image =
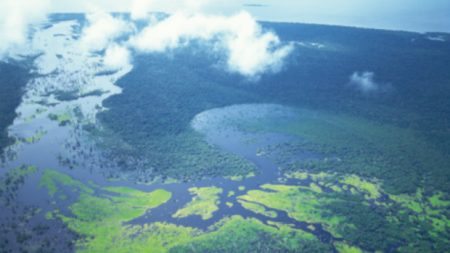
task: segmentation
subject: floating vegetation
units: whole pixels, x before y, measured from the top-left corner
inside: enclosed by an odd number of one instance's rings
[[[240,199],[238,201],[243,207],[256,213],[258,213],[272,218],[276,218],[277,217],[277,213],[273,211],[268,211],[263,205],[246,201]]]
[[[207,220],[212,218],[214,212],[215,212],[219,209],[218,204],[219,206],[220,200],[219,196],[222,192],[222,189],[215,187],[194,188],[189,189],[190,193],[194,196],[191,202],[190,202],[184,207],[176,212],[173,217],[177,218],[181,218],[186,217],[193,215],[197,215],[201,216],[203,220]]]
[[[426,252],[432,251],[445,252],[448,248],[450,226],[448,210],[450,206],[447,195],[440,191],[426,198],[420,188],[415,195],[394,195],[386,193],[381,186],[381,182],[363,179],[355,175],[339,176],[334,174],[298,172],[300,173],[288,173],[289,178],[298,178],[298,180],[312,180],[309,186],[285,185],[262,185],[260,190],[250,190],[244,195],[238,197],[238,199],[286,212],[291,218],[308,223],[321,226],[335,237],[345,239],[349,244],[339,244],[335,242],[336,249],[340,252],[362,252],[361,249],[372,251],[383,250],[389,251],[396,245],[404,245],[400,247],[396,246],[399,252],[410,252],[415,248],[419,248]],[[245,207],[255,212],[260,213],[256,208]],[[402,241],[410,243],[406,247]],[[378,245],[372,242],[377,239]]]
[[[86,190],[76,191],[80,196],[69,208],[70,215],[64,215],[56,209],[46,215],[46,219],[60,219],[73,231],[82,237],[76,241],[76,252],[110,252],[114,253],[133,252],[137,253],[146,252],[150,249],[155,253],[178,252],[249,252],[255,250],[259,252],[296,252],[300,249],[310,252],[319,252],[330,251],[330,246],[322,243],[311,234],[294,229],[287,225],[279,224],[275,227],[266,225],[255,219],[245,219],[239,216],[233,216],[222,220],[204,231],[195,228],[179,226],[163,222],[157,222],[141,225],[134,225],[127,223],[166,202],[171,198],[171,194],[163,190],[157,190],[150,192],[146,192],[124,187],[99,187],[94,185],[88,186],[63,174],[47,170],[44,181],[53,183],[47,183],[43,185],[55,185],[58,192],[66,187]],[[209,188],[191,188],[191,192],[199,198],[206,198],[208,203],[223,191],[218,188],[213,187]],[[208,208],[205,203],[192,206]],[[53,186],[49,186],[50,193],[55,192]]]
[[[69,187],[71,191],[74,191],[82,193],[86,193],[90,194],[94,193],[94,190],[67,175],[53,170],[48,169],[44,171],[40,181],[40,186],[46,188],[51,196],[55,195],[61,187],[60,186]]]
[[[259,204],[274,209],[286,211],[289,216],[295,220],[310,223],[322,223],[325,229],[336,237],[341,237],[339,226],[345,223],[345,218],[331,214],[324,206],[335,201],[328,196],[319,194],[312,189],[300,186],[276,185],[271,185],[267,184],[260,187],[263,190],[250,190],[244,195],[237,197],[241,200]]]
[[[41,185],[45,186],[48,190],[51,196],[68,186],[71,191],[75,189],[79,196],[78,200],[73,204],[69,206],[71,216],[66,216],[56,210],[53,214],[47,216],[47,218],[56,218],[60,219],[67,225],[69,229],[79,234],[83,238],[77,241],[78,252],[127,252],[135,247],[139,247],[139,240],[132,235],[142,229],[149,229],[144,227],[138,226],[125,225],[125,223],[141,216],[151,209],[161,205],[168,201],[171,197],[171,193],[163,190],[157,190],[150,192],[144,192],[129,188],[121,187],[114,187],[102,188],[95,186],[97,189],[87,186],[76,180],[66,175],[50,170],[46,170],[41,180]],[[93,194],[96,190],[102,193],[98,196]]]
[[[265,253],[278,252],[331,252],[331,247],[322,243],[311,234],[298,230],[292,228],[286,225],[282,225],[275,227],[265,225],[256,219],[245,219],[239,216],[232,216],[221,221],[209,229],[208,232],[200,235],[171,249],[170,252],[178,253],[185,252],[197,252],[201,253],[218,252],[234,252],[238,253],[259,252]]]

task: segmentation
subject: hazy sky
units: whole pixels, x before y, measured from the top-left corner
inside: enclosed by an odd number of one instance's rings
[[[211,12],[229,14],[244,9],[252,13],[257,19],[262,20],[315,23],[391,29],[417,31],[421,32],[428,31],[443,31],[450,32],[450,0],[256,0],[252,1],[240,0],[184,0],[185,1],[201,1],[207,3],[206,9]],[[132,0],[64,0],[53,2],[52,11],[65,12],[75,12],[86,11],[88,6],[93,4],[101,8],[111,11],[128,11]],[[159,0],[154,2],[155,10],[172,12],[183,0]],[[253,5],[262,5],[257,8]]]

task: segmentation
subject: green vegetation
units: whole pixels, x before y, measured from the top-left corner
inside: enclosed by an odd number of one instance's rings
[[[381,250],[390,252],[394,246],[400,252],[409,252],[419,249],[423,252],[445,252],[449,249],[448,244],[450,236],[449,207],[448,195],[438,192],[429,197],[425,197],[421,189],[414,195],[397,195],[387,194],[383,189],[380,182],[360,178],[355,175],[340,176],[333,174],[320,173],[312,174],[299,172],[286,174],[288,178],[298,178],[302,180],[309,178],[313,181],[308,187],[288,185],[263,185],[260,190],[252,190],[243,195],[238,197],[238,200],[244,200],[274,209],[285,211],[291,218],[313,224],[319,224],[335,237],[344,239],[348,244],[334,243],[339,252],[361,252],[360,249],[371,251]],[[319,186],[333,190],[330,192],[314,189]],[[388,195],[391,200],[381,199],[382,195]]]
[[[439,192],[428,198],[424,197],[422,189],[419,189],[415,195],[388,195],[395,202],[410,211],[404,211],[400,214],[407,216],[409,220],[418,223],[425,223],[429,225],[428,232],[432,237],[437,237],[444,236],[444,241],[449,241],[448,235],[448,231],[450,231],[450,201],[443,200],[444,194]]]
[[[105,129],[110,130],[109,138],[104,138],[105,141],[123,140],[123,145],[106,145],[115,149],[114,156],[124,160],[123,165],[132,162],[136,157],[149,158],[144,166],[130,165],[128,170],[132,171],[141,168],[153,168],[153,171],[147,171],[148,177],[171,177],[183,180],[194,180],[205,177],[230,176],[245,176],[256,170],[253,163],[208,144],[202,136],[192,130],[190,124],[195,115],[209,109],[229,105],[235,103],[244,103],[256,96],[240,89],[245,86],[236,82],[220,69],[211,68],[212,59],[199,51],[198,55],[189,50],[176,55],[175,61],[164,56],[150,55],[137,57],[135,67],[131,73],[124,77],[118,82],[119,86],[127,87],[122,94],[108,98],[104,104],[109,110],[100,114],[99,119]],[[174,78],[174,71],[180,74]]]
[[[81,194],[78,201],[69,207],[74,217],[59,216],[68,227],[84,237],[77,242],[78,252],[129,252],[134,248],[144,248],[138,239],[133,239],[133,233],[137,232],[139,227],[123,225],[125,222],[130,221],[143,215],[147,211],[164,203],[170,198],[171,193],[161,190],[157,190],[149,193],[135,192],[129,192],[123,193],[118,196],[113,196],[108,198],[97,197],[86,194]]]
[[[219,196],[222,192],[222,189],[215,187],[206,187],[202,188],[190,188],[189,190],[194,196],[191,202],[190,202],[184,207],[176,212],[172,217],[181,218],[186,217],[192,215],[197,215],[201,216],[203,220],[207,220],[212,218],[214,212],[218,210],[218,206],[220,202],[219,200]]]
[[[61,220],[74,232],[81,236],[76,242],[78,252],[300,252],[330,252],[332,245],[340,252],[450,252],[450,171],[447,167],[450,163],[450,71],[450,44],[429,42],[422,34],[282,23],[263,23],[263,27],[276,31],[284,42],[293,41],[321,43],[327,46],[321,49],[298,45],[280,73],[263,75],[255,82],[223,71],[216,58],[194,43],[186,50],[174,50],[170,58],[156,53],[137,57],[132,71],[118,82],[124,92],[105,101],[108,110],[99,115],[100,126],[89,129],[103,147],[110,148],[111,160],[117,163],[121,173],[126,173],[142,182],[150,182],[155,179],[193,181],[207,177],[223,176],[239,180],[258,172],[252,163],[208,143],[204,136],[192,130],[190,124],[193,117],[206,110],[239,104],[279,104],[288,109],[288,113],[269,114],[260,118],[238,118],[238,129],[252,132],[285,134],[295,138],[280,144],[256,149],[257,155],[276,159],[277,165],[293,179],[312,180],[305,186],[276,184],[267,184],[258,189],[246,189],[242,183],[237,200],[250,210],[267,215],[273,209],[285,212],[293,219],[310,223],[309,229],[321,232],[322,228],[341,240],[325,245],[312,235],[275,222],[265,225],[260,221],[234,216],[223,220],[205,231],[161,222],[134,226],[132,221],[150,212],[170,199],[170,193],[163,190],[145,192],[127,188],[107,188],[81,183],[66,175],[50,171],[43,171],[41,186],[48,190],[54,210],[46,218]],[[27,75],[25,70],[0,62],[0,147],[11,143],[5,129],[13,121]],[[196,214],[209,219],[217,209],[219,193],[213,194],[197,189],[193,201],[179,211],[188,215]],[[4,203],[11,204],[25,175],[33,173],[25,167],[22,172],[7,173],[0,183]],[[363,70],[374,71],[379,90],[372,93],[363,93],[348,84],[350,74]],[[73,122],[71,113],[48,115],[62,125]],[[78,92],[54,94],[59,100],[71,100],[83,95]],[[70,208],[58,207],[57,202],[71,202]],[[26,241],[27,234],[17,233],[18,241]],[[229,192],[227,198],[233,198],[235,193]],[[98,95],[101,91],[95,91],[90,95]],[[21,226],[23,222],[10,223]]]
[[[325,252],[330,251],[330,247],[322,243],[312,235],[302,231],[294,229],[287,225],[278,224],[274,227],[265,225],[256,219],[245,219],[239,216],[226,218],[204,231],[193,228],[158,222],[141,225],[130,225],[126,223],[143,215],[148,211],[170,200],[171,194],[163,190],[157,190],[148,193],[129,188],[119,187],[112,187],[100,188],[96,185],[79,187],[83,184],[56,172],[46,171],[46,178],[51,178],[56,186],[66,186],[81,189],[94,187],[98,195],[93,195],[94,189],[79,192],[79,198],[69,207],[70,215],[66,216],[57,210],[46,215],[47,219],[61,219],[73,231],[82,237],[76,241],[76,252],[109,252],[116,253],[131,252],[138,253],[151,251],[157,253],[194,252],[255,252]],[[220,194],[221,190],[217,188],[194,188],[190,190],[199,196]],[[60,192],[59,188],[54,192]]]
[[[49,114],[49,117],[50,119],[58,122],[60,126],[64,126],[69,124],[72,120],[72,115],[68,112],[63,112],[65,113],[55,114]]]
[[[50,195],[60,191],[60,186],[68,187],[79,194],[78,201],[68,207],[73,215],[65,216],[59,212],[55,212],[51,215],[46,216],[49,218],[56,217],[60,219],[67,225],[69,229],[77,233],[83,237],[77,241],[78,252],[137,252],[135,250],[142,250],[149,245],[141,241],[142,238],[135,238],[134,234],[140,230],[153,229],[148,227],[130,226],[123,224],[143,215],[149,210],[157,207],[168,201],[171,197],[171,193],[163,190],[156,190],[152,192],[144,192],[133,189],[121,187],[111,187],[100,189],[94,189],[79,182],[66,175],[50,170],[46,170],[41,180],[41,185],[45,186],[49,191]],[[172,231],[172,234],[179,230],[174,226],[170,226],[166,229]],[[95,190],[103,193],[98,196],[94,195]],[[184,228],[181,232],[185,232]]]
[[[334,244],[336,248],[339,253],[362,253],[364,252],[360,249],[356,247],[351,246],[347,244],[339,242],[334,243]]]
[[[322,223],[325,229],[336,237],[342,237],[339,231],[339,226],[351,226],[351,224],[345,224],[343,217],[335,216],[323,207],[330,203],[334,202],[331,197],[318,193],[312,189],[298,186],[276,185],[267,185],[269,184],[261,186],[262,190],[254,190],[248,191],[246,195],[239,196],[238,199],[260,204],[271,208],[286,211],[289,216],[299,221],[303,221],[309,223]],[[271,190],[269,192],[263,190]]]
[[[429,198],[429,202],[431,203],[432,207],[438,208],[439,207],[446,207],[450,206],[450,199],[444,200],[444,195],[441,191],[440,193],[435,194]]]
[[[40,181],[40,186],[46,188],[51,196],[55,195],[59,189],[58,185],[69,187],[72,191],[82,193],[92,194],[94,191],[90,188],[76,180],[67,175],[60,173],[56,171],[48,169],[44,171]]]
[[[244,175],[237,175],[225,177],[233,181],[237,181],[238,182],[255,176],[255,173],[253,172],[248,173],[250,174]]]
[[[382,179],[385,187],[388,191],[396,194],[415,192],[417,187],[425,176],[425,172],[433,178],[430,182],[426,181],[428,187],[444,190],[450,185],[443,179],[450,176],[447,172],[442,170],[450,161],[448,157],[425,138],[419,132],[394,126],[355,118],[350,116],[331,114],[317,111],[301,110],[295,110],[295,115],[284,119],[281,123],[277,115],[272,115],[240,124],[241,129],[250,131],[275,132],[298,136],[299,140],[272,147],[272,153],[276,152],[278,161],[284,170],[295,172],[299,170],[316,172],[329,171],[360,175],[365,177]],[[290,157],[303,150],[325,155],[324,159],[315,159],[304,161],[291,161]],[[346,179],[348,184],[357,187],[368,187],[355,177]],[[369,198],[378,198],[377,189],[366,189]]]
[[[296,171],[295,172],[287,173],[286,176],[288,178],[293,178],[301,180],[305,180],[309,178],[310,174],[311,173],[306,172]]]
[[[24,141],[29,144],[35,143],[41,140],[47,133],[46,131],[40,130],[36,132],[33,136],[25,138]]]
[[[255,165],[238,156],[223,151],[216,147],[209,144],[204,140],[203,136],[191,130],[173,135],[159,135],[154,138],[146,137],[142,137],[142,141],[147,143],[136,146],[132,146],[114,133],[108,130],[95,133],[100,140],[102,147],[109,149],[114,146],[114,160],[119,166],[129,168],[123,171],[129,171],[133,176],[136,171],[142,169],[146,170],[145,177],[138,180],[146,183],[156,179],[161,179],[164,181],[171,179],[190,181],[207,177],[234,175],[240,175],[245,176],[256,170]],[[137,151],[135,147],[142,147]],[[151,172],[147,169],[152,167]],[[139,161],[138,165],[133,163]],[[147,160],[145,157],[152,158]]]
[[[314,182],[310,184],[311,190],[321,193],[323,191],[321,187],[327,188],[337,193],[348,192],[352,194],[358,195],[362,195],[368,200],[375,200],[379,199],[382,195],[381,184],[380,182],[373,182],[362,178],[356,175],[343,175],[331,174],[322,172],[318,173],[311,173],[300,171],[294,172],[289,172],[285,174],[286,178],[291,178],[295,179],[304,180],[309,178]]]
[[[422,213],[424,210],[423,206],[421,201],[423,197],[423,191],[422,189],[418,189],[416,194],[414,195],[409,195],[405,194],[399,195],[389,195],[390,198],[396,202],[409,209],[417,213]]]
[[[23,181],[23,177],[24,178],[36,172],[37,170],[38,169],[34,166],[22,166],[8,171],[7,176],[8,180],[5,181],[12,182],[16,182]]]
[[[234,216],[223,220],[210,229],[211,231],[194,238],[171,249],[171,253],[191,252],[206,253],[224,253],[228,252],[243,253],[254,252],[269,253],[276,252],[280,253],[301,252],[327,252],[331,251],[330,247],[321,243],[312,235],[302,231],[293,229],[286,225],[282,225],[278,228],[267,226],[255,219],[244,219],[238,216]]]
[[[243,207],[252,211],[272,218],[276,218],[277,217],[277,213],[273,211],[269,211],[263,206],[259,204],[241,200],[238,200],[238,201]]]
[[[309,186],[309,188],[313,191],[317,193],[321,193],[323,192],[321,187],[314,183],[311,183]]]
[[[0,189],[4,189],[11,186],[14,188],[18,188],[15,186],[23,183],[26,177],[36,172],[37,171],[36,167],[32,166],[22,166],[9,170],[2,178],[2,180],[0,184]]]
[[[283,41],[314,41],[328,46],[322,50],[298,47],[280,74],[263,76],[255,83],[211,67],[213,59],[194,46],[188,50],[174,53],[171,58],[158,55],[137,57],[134,70],[117,83],[125,89],[123,93],[107,100],[105,104],[110,110],[100,114],[100,120],[112,133],[113,139],[119,139],[128,145],[106,145],[117,147],[118,158],[124,154],[134,157],[138,154],[152,161],[142,167],[154,169],[146,174],[189,180],[205,177],[228,176],[243,176],[254,170],[246,166],[229,166],[230,160],[216,158],[223,152],[205,144],[205,140],[191,132],[190,125],[192,118],[205,110],[239,104],[280,104],[292,109],[287,115],[264,116],[258,120],[239,118],[235,121],[241,130],[264,133],[271,132],[291,135],[296,139],[279,145],[257,149],[257,155],[277,158],[277,164],[285,172],[301,172],[295,178],[315,181],[311,186],[296,188],[281,188],[274,192],[263,189],[249,192],[246,196],[253,203],[285,211],[292,217],[322,225],[334,235],[343,237],[348,245],[370,251],[447,252],[449,234],[444,229],[448,213],[441,211],[436,215],[426,210],[443,209],[441,202],[448,201],[450,172],[448,168],[450,153],[449,111],[450,75],[448,68],[450,53],[447,43],[439,48],[420,39],[422,35],[417,34],[304,25],[263,23],[279,33]],[[362,69],[375,72],[376,79],[383,88],[371,94],[363,94],[347,84],[351,74]],[[310,159],[296,158],[302,152],[315,154]],[[415,200],[416,189],[423,189],[423,195],[420,201]],[[122,158],[124,167],[129,164],[127,158]],[[131,165],[128,172],[138,167]],[[442,197],[433,197],[441,191]],[[384,196],[401,196],[388,198]]]
[[[296,41],[321,43],[327,46],[323,50],[299,45],[286,62],[285,68],[278,74],[262,76],[256,83],[237,75],[224,72],[217,64],[217,59],[196,45],[192,45],[184,50],[177,50],[170,58],[163,55],[149,55],[137,57],[132,71],[118,82],[124,92],[105,101],[105,106],[111,109],[100,115],[100,121],[120,139],[132,147],[127,152],[151,158],[147,168],[158,168],[152,174],[169,174],[180,179],[194,179],[204,176],[222,176],[245,175],[250,171],[221,163],[216,167],[203,161],[208,156],[210,161],[216,161],[217,153],[199,152],[196,158],[192,158],[193,151],[186,147],[192,118],[205,110],[239,104],[271,103],[306,109],[298,111],[300,120],[287,122],[282,118],[270,119],[256,127],[261,130],[288,133],[298,136],[304,140],[293,147],[298,151],[304,148],[326,155],[329,161],[295,162],[283,168],[294,170],[334,171],[382,180],[387,191],[394,194],[413,193],[422,185],[430,191],[437,190],[450,193],[448,181],[450,171],[445,169],[449,163],[450,151],[449,113],[450,73],[447,69],[450,56],[449,43],[435,44],[424,39],[422,34],[297,24],[263,23],[264,26],[277,32],[283,41]],[[364,93],[348,84],[350,74],[363,69],[375,72],[375,81],[380,84],[380,89],[372,93]],[[186,167],[186,158],[199,160]],[[161,154],[169,153],[170,158],[165,159]],[[189,147],[200,145],[200,141],[195,143]]]
[[[339,180],[340,183],[349,185],[350,186],[355,187],[358,191],[363,192],[365,192],[366,197],[370,199],[377,199],[381,197],[381,194],[379,190],[379,186],[377,184],[371,183],[367,181],[362,179],[359,177],[355,175],[350,175],[352,176],[345,176]]]

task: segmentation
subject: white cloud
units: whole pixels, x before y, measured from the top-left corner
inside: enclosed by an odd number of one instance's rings
[[[104,63],[107,68],[112,69],[114,70],[119,69],[130,64],[130,53],[128,49],[126,47],[120,46],[116,44],[112,44],[106,49],[105,56],[103,59]]]
[[[79,44],[81,50],[88,52],[98,52],[107,49],[105,53],[105,63],[117,68],[121,61],[129,62],[130,55],[129,50],[133,48],[138,53],[166,52],[181,47],[185,46],[194,41],[203,41],[207,50],[224,55],[228,71],[235,72],[250,77],[256,77],[267,71],[275,72],[282,66],[283,60],[292,50],[292,45],[284,45],[273,32],[265,31],[248,12],[242,12],[231,16],[204,14],[211,4],[222,2],[224,0],[130,0],[132,17],[135,20],[148,18],[148,13],[170,5],[174,8],[174,14],[162,20],[153,20],[141,31],[137,33],[133,23],[111,15],[101,8],[93,11],[93,4],[85,3],[91,11],[86,15],[87,25],[83,28]],[[0,55],[8,51],[11,45],[26,43],[29,26],[45,18],[46,11],[52,0],[0,0]]]
[[[207,9],[210,10],[212,9],[208,7],[216,6],[214,7],[219,8],[225,3],[229,3],[229,1],[223,0],[132,0],[131,5],[130,13],[133,20],[145,19],[149,17],[149,12],[158,12],[173,13],[180,12],[192,14],[202,12],[203,12]]]
[[[187,13],[197,13],[202,11],[206,6],[211,4],[211,2],[217,2],[217,0],[183,0],[182,9],[180,9]]]
[[[184,46],[195,40],[202,40],[214,43],[213,49],[221,48],[226,51],[228,56],[228,67],[230,71],[237,72],[246,76],[257,76],[268,70],[275,71],[279,69],[283,60],[293,48],[289,45],[282,45],[277,36],[270,32],[263,31],[260,25],[246,12],[242,12],[233,16],[228,17],[222,16],[211,16],[200,14],[187,14],[182,12],[178,12],[163,20],[155,24],[150,25],[137,35],[130,39],[130,44],[139,51],[151,53],[154,52],[165,52],[169,50]]]
[[[0,58],[5,55],[7,55],[10,48],[16,45],[22,45],[27,42],[27,38],[29,31],[30,25],[45,20],[47,12],[50,7],[50,0],[0,0]]]
[[[155,8],[155,0],[133,0],[131,7],[130,14],[131,12],[131,18],[134,20],[144,19],[148,18],[149,14],[149,12],[157,10]]]
[[[368,71],[360,73],[361,72],[354,72],[350,77],[350,84],[359,90],[364,93],[374,92],[379,90],[381,85],[374,81],[374,76],[375,76],[373,72],[366,72]]]
[[[90,51],[99,51],[104,49],[117,38],[133,30],[132,25],[125,21],[114,17],[108,13],[101,11],[97,10],[86,15],[89,24],[87,27],[83,29],[82,36],[80,40],[81,46],[84,49]]]

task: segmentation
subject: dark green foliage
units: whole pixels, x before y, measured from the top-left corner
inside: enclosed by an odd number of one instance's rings
[[[320,49],[310,46],[297,46],[293,54],[286,59],[284,68],[279,74],[265,74],[256,81],[227,73],[223,63],[215,64],[217,57],[200,51],[198,45],[192,45],[186,49],[172,52],[171,56],[152,54],[137,58],[132,72],[119,81],[119,85],[124,88],[123,94],[110,98],[105,105],[111,109],[99,117],[111,129],[133,147],[135,152],[151,158],[147,151],[157,146],[164,152],[176,154],[171,164],[159,163],[161,171],[171,170],[177,162],[183,159],[181,153],[177,153],[176,135],[184,135],[189,129],[189,122],[198,113],[212,108],[241,103],[276,103],[355,116],[383,124],[389,124],[408,130],[417,131],[434,150],[438,150],[444,156],[450,157],[450,71],[450,43],[429,41],[423,34],[311,25],[264,23],[265,27],[276,31],[283,41],[317,42],[326,46]],[[390,192],[411,193],[422,183],[433,189],[448,191],[450,178],[445,161],[429,158],[425,164],[407,160],[418,152],[394,153],[378,153],[387,164],[376,168],[369,165],[379,163],[380,159],[365,157],[365,152],[377,152],[378,147],[368,147],[367,150],[354,149],[348,150],[346,163],[355,165],[341,168],[345,172],[387,179]],[[364,94],[349,85],[349,76],[356,71],[371,71],[375,73],[375,79],[384,88],[370,94]],[[224,169],[222,175],[231,174]],[[357,169],[359,163],[366,166]],[[200,168],[193,171],[208,171]],[[179,167],[182,175],[186,173]]]
[[[346,223],[355,225],[353,226],[342,226],[343,231],[339,231],[344,235],[344,239],[364,249],[372,251],[381,250],[385,252],[390,252],[404,241],[414,241],[413,234],[408,237],[402,235],[403,232],[399,226],[389,223],[386,218],[388,215],[388,211],[382,207],[371,206],[364,204],[364,199],[360,197],[347,196],[345,200],[336,201],[325,207],[329,210],[330,214],[346,217]],[[407,220],[403,227],[408,227],[408,231],[412,231],[411,226]]]
[[[105,106],[113,109],[100,115],[100,119],[112,130],[134,148],[130,150],[118,150],[117,155],[122,156],[125,152],[129,155],[145,157],[149,159],[146,167],[154,170],[156,176],[162,175],[181,179],[200,178],[206,176],[245,175],[253,170],[252,165],[241,159],[225,153],[209,145],[197,134],[192,131],[189,125],[195,115],[210,108],[237,103],[243,103],[254,100],[252,94],[240,90],[235,78],[225,74],[221,71],[209,68],[209,63],[202,62],[205,58],[195,56],[188,53],[177,57],[176,61],[163,56],[138,57],[136,66],[133,72],[140,75],[130,74],[120,80],[119,85],[123,86],[123,95],[115,96],[106,101]]]
[[[200,57],[193,54],[180,52],[174,60],[163,55],[152,55],[140,57],[135,60],[136,65],[132,72],[119,81],[118,85],[124,88],[123,95],[114,96],[106,101],[105,106],[114,109],[101,115],[101,119],[108,123],[110,127],[134,141],[138,142],[150,136],[164,136],[178,134],[189,129],[189,123],[196,114],[208,109],[238,103],[245,103],[253,101],[254,95],[241,90],[242,86],[238,83],[239,79],[208,66],[213,63],[204,55]],[[116,121],[120,118],[120,123]]]
[[[448,245],[448,234],[443,234],[437,237],[431,235],[432,228],[430,222],[415,218],[415,213],[406,214],[402,208],[394,205],[387,206],[383,205],[370,204],[360,197],[347,195],[339,195],[340,200],[326,206],[330,213],[346,217],[346,222],[355,226],[343,226],[341,232],[344,236],[344,239],[366,250],[372,251],[381,250],[384,252],[397,252],[398,248],[401,248],[401,252],[446,252],[450,249]]]

